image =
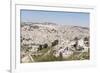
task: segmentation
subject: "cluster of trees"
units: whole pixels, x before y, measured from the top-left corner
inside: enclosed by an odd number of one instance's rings
[[[45,48],[48,48],[48,44],[46,43],[42,45],[39,45],[38,51],[39,50],[41,50]]]
[[[49,47],[47,43],[46,43],[42,45],[40,43],[38,50],[41,50]],[[51,44],[52,44],[51,47],[56,46],[57,45],[59,41],[58,40],[54,40]]]
[[[89,41],[89,37],[85,37],[84,40],[85,41]]]
[[[85,37],[84,39],[84,43],[88,48],[90,43],[89,42],[89,37]]]
[[[52,46],[56,46],[57,45],[59,41],[58,40],[54,40],[52,43]]]
[[[83,50],[84,48],[85,47],[79,46],[78,42],[79,38],[77,37],[74,38],[75,44],[72,46],[77,50]],[[89,47],[89,37],[84,37],[83,40],[85,45]]]
[[[32,46],[28,44],[25,44],[21,45],[21,50],[24,50],[25,52],[29,52],[30,49],[32,49]]]
[[[33,39],[29,38],[25,39],[27,38],[22,38],[22,36],[20,41],[23,42],[23,40],[24,40],[28,41]]]

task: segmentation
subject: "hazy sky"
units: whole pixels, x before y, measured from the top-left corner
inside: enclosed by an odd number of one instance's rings
[[[74,12],[58,12],[54,11],[56,12],[52,11],[42,11],[36,10],[38,11],[34,10],[21,10],[21,22],[51,22],[64,25],[70,25],[81,26],[88,27],[89,25],[89,13]]]

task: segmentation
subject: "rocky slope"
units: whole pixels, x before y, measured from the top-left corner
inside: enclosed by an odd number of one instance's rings
[[[35,60],[35,57],[33,57],[38,55],[36,54],[39,54],[43,56],[48,56],[46,55],[52,54],[56,59],[56,57],[60,57],[60,56],[66,59],[67,61],[67,58],[76,52],[80,52],[84,51],[88,52],[89,48],[89,28],[87,27],[74,26],[66,25],[59,25],[59,24],[44,22],[46,23],[22,23],[21,26],[21,62],[25,62],[26,62],[25,60],[23,61],[23,57],[24,58],[29,55],[31,55]],[[48,49],[48,50],[44,52],[43,50],[43,52],[41,51],[45,48]],[[81,49],[84,48],[84,50]]]

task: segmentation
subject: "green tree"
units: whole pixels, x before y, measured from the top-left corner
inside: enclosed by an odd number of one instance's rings
[[[46,42],[43,46],[43,48],[48,48],[48,44]]]
[[[42,45],[39,45],[38,50],[42,50]]]
[[[59,41],[58,40],[54,40],[54,42],[52,42],[52,46],[53,46],[57,45]]]

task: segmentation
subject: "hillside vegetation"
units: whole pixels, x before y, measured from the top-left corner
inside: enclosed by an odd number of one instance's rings
[[[90,38],[89,33],[89,28],[87,27],[75,26],[65,25],[61,25],[54,23],[49,23],[45,22],[47,23],[21,23],[21,34],[20,38],[21,44],[21,50],[20,48],[21,52],[20,54],[21,56],[21,63],[25,63],[40,62],[57,61],[63,61],[80,60],[89,60],[90,58],[90,49],[89,45],[90,43],[89,36]]]

